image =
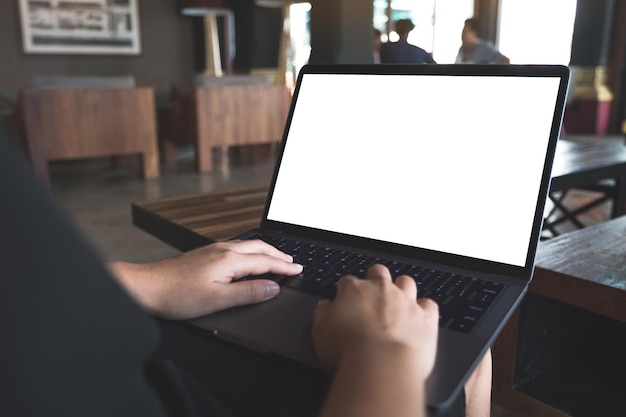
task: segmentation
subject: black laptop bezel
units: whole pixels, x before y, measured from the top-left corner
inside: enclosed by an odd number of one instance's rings
[[[569,78],[569,68],[560,65],[388,65],[372,64],[374,65],[306,65],[300,70],[286,123],[261,222],[261,230],[299,236],[320,241],[326,241],[362,249],[375,251],[418,260],[450,265],[482,273],[504,275],[529,281],[533,271],[535,255],[543,222],[544,208],[549,189],[552,166],[561,126]],[[406,75],[477,76],[550,77],[560,78],[560,82],[542,175],[529,242],[525,265],[517,266],[425,249],[418,248],[350,235],[291,224],[268,219],[268,214],[290,127],[302,80],[306,74],[355,74]]]

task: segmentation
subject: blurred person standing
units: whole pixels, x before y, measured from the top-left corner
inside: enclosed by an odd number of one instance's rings
[[[431,54],[427,52],[423,49],[414,45],[408,43],[408,39],[409,33],[416,27],[410,19],[400,19],[395,22],[395,30],[400,38],[397,42],[387,42],[380,45],[380,62],[384,64],[436,64]]]
[[[457,55],[455,63],[460,64],[510,64],[509,58],[504,55],[496,48],[491,43],[480,38],[480,27],[476,18],[469,18],[465,20],[461,36],[462,44]]]

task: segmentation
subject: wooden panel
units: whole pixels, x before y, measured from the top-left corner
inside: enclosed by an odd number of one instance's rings
[[[555,408],[541,402],[534,398],[516,390],[514,381],[515,361],[517,351],[518,339],[517,339],[519,316],[519,309],[517,309],[511,317],[503,329],[492,347],[493,367],[493,374],[492,397],[494,402],[505,409],[514,411],[516,416],[533,417],[539,416],[546,417],[569,417],[568,415]]]
[[[236,145],[247,145],[277,142],[281,140],[291,98],[288,88],[284,86],[223,86],[221,87],[199,87],[195,89],[198,157],[200,171],[210,171],[212,167],[211,151],[215,147],[224,147]]]
[[[33,165],[40,176],[47,180],[47,170],[44,165],[50,160],[136,154],[143,154],[144,174],[147,178],[158,177],[158,157],[154,101],[152,88],[125,88],[123,89],[76,89],[54,90],[24,90],[21,95],[21,113],[24,118],[24,129]]]

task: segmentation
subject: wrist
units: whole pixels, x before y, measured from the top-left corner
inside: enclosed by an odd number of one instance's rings
[[[345,362],[353,366],[370,366],[367,364],[385,364],[391,366],[398,364],[407,371],[411,370],[410,374],[421,380],[425,381],[428,375],[428,370],[420,369],[420,353],[418,349],[408,345],[396,342],[386,341],[388,342],[367,343],[363,343],[351,349],[347,350],[339,360],[338,368]]]
[[[339,360],[331,390],[324,408],[323,416],[380,416],[387,415],[416,417],[425,415],[425,382],[427,374],[420,366],[419,353],[416,349],[405,345],[393,343],[368,343],[345,352]]]
[[[111,273],[132,298],[145,309],[152,314],[158,314],[159,310],[159,297],[155,290],[156,285],[146,285],[150,281],[154,281],[155,277],[151,277],[151,272],[150,264],[138,264],[126,262],[109,262],[107,265]]]

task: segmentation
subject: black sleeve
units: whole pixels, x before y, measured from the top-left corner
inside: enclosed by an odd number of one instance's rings
[[[146,382],[143,371],[145,362],[157,345],[158,333],[152,319],[139,308],[108,273],[92,250],[88,248],[53,203],[49,191],[36,182],[21,155],[9,143],[7,129],[0,123],[0,330],[0,416],[62,416],[66,417],[123,416],[166,416],[161,401]]]

